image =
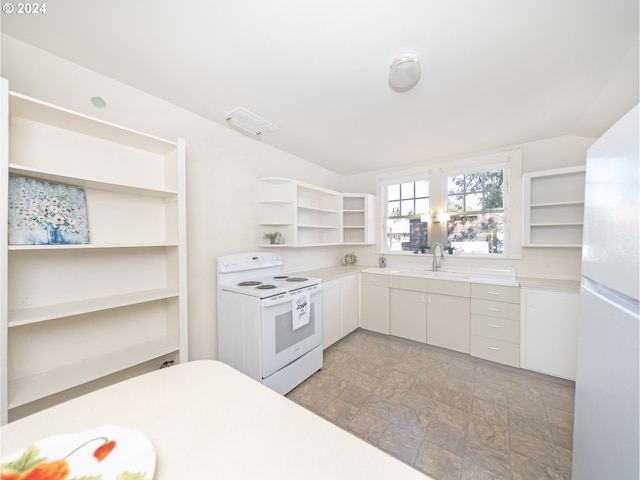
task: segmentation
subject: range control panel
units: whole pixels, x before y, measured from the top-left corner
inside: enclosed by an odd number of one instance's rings
[[[279,254],[260,252],[251,252],[249,253],[243,253],[218,257],[217,262],[218,273],[226,273],[243,271],[282,266],[282,259]]]

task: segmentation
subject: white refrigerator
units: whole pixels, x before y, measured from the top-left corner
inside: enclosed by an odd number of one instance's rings
[[[572,478],[576,480],[628,479],[639,480],[640,423],[639,288],[639,181],[639,110],[637,105],[594,143],[587,153],[584,216],[584,223],[576,379]]]

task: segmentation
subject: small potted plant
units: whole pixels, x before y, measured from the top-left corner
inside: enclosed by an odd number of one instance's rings
[[[414,253],[423,253],[421,254],[427,253],[428,249],[429,251],[429,246],[425,244],[420,244],[422,245],[417,246],[416,251],[415,249]]]
[[[453,246],[449,245],[448,244],[445,248],[449,255],[453,255],[455,248]]]
[[[277,232],[266,232],[263,237],[264,239],[268,239],[271,245],[278,244],[277,240],[278,238],[282,238],[281,233],[276,231]]]

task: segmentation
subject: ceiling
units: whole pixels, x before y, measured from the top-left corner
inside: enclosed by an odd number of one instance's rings
[[[226,0],[58,0],[46,4],[47,13],[35,15],[2,14],[1,32],[164,99],[224,125],[226,113],[240,105],[281,128],[258,140],[345,175],[566,135],[597,137],[638,101],[638,0],[385,0]],[[419,55],[423,74],[416,88],[404,93],[396,93],[387,86],[389,66],[396,55],[409,52]]]

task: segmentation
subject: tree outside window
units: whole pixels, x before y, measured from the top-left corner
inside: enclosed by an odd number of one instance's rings
[[[466,173],[447,177],[447,210],[450,216],[447,228],[447,243],[458,250],[467,253],[481,253],[500,254],[504,252],[504,171],[499,169],[475,173]]]

